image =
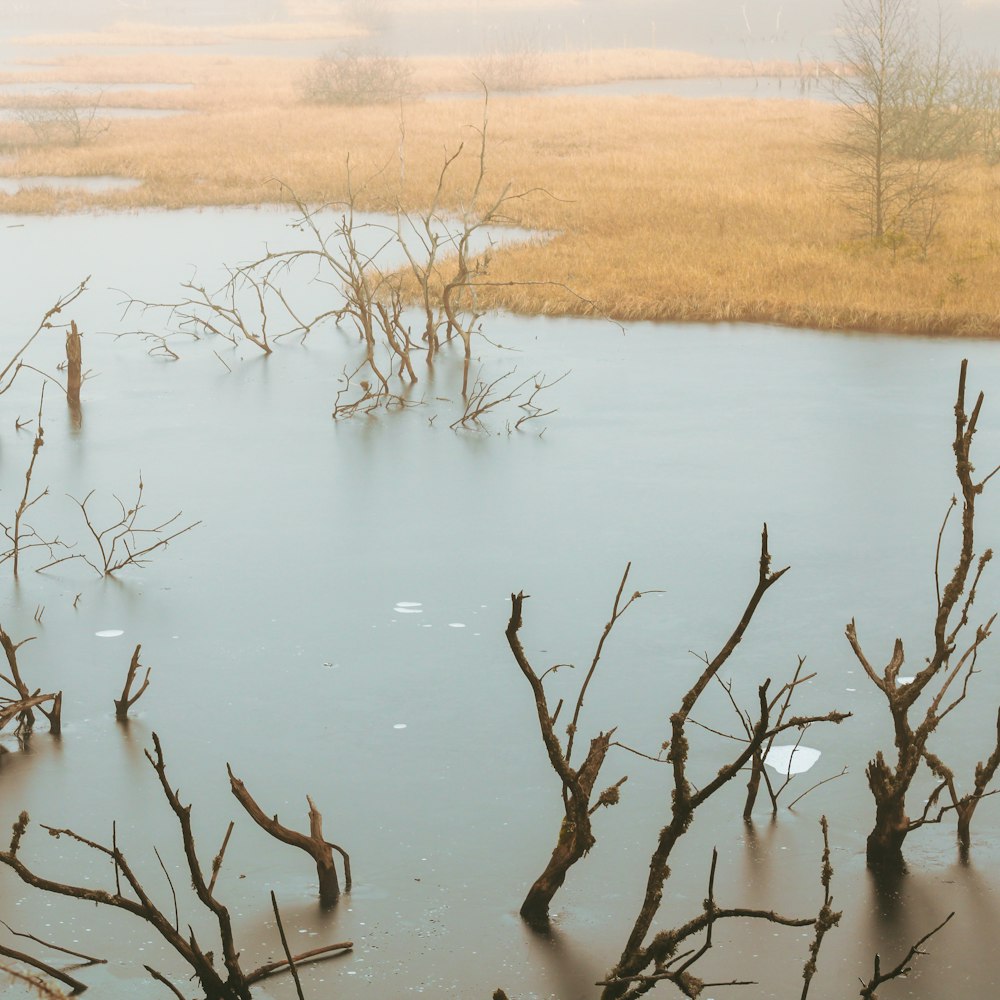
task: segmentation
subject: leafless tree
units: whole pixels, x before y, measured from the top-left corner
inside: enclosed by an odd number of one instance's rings
[[[535,402],[539,394],[557,384],[565,378],[568,372],[548,382],[544,373],[537,372],[511,387],[510,382],[517,370],[511,370],[488,382],[478,374],[473,381],[471,389],[466,393],[463,413],[450,425],[451,429],[467,428],[480,428],[483,424],[483,419],[497,408],[516,404],[521,411],[512,424],[508,421],[508,430],[519,430],[529,421],[542,418],[557,411],[553,409],[544,409]],[[525,396],[525,389],[530,386],[532,390]]]
[[[965,112],[967,76],[956,48],[941,22],[933,32],[923,29],[913,0],[843,0],[843,15],[837,48],[842,70],[835,73],[835,93],[843,110],[844,127],[833,145],[847,181],[847,203],[860,218],[870,239],[877,244],[915,238],[924,251],[933,237],[941,211],[949,164],[969,146],[971,119]]]
[[[874,668],[864,652],[853,620],[845,629],[850,646],[866,674],[886,698],[894,729],[895,761],[888,760],[881,750],[869,764],[866,773],[876,806],[875,822],[866,845],[870,864],[901,864],[903,842],[909,833],[928,822],[934,822],[933,809],[942,790],[948,788],[960,817],[960,836],[968,845],[968,824],[1000,759],[1000,737],[988,763],[977,768],[976,791],[964,799],[956,792],[953,774],[927,745],[940,724],[967,698],[970,680],[976,671],[979,649],[989,636],[997,614],[993,613],[968,636],[969,616],[983,571],[993,555],[990,548],[975,558],[975,502],[997,469],[977,481],[971,459],[971,446],[984,400],[981,392],[970,414],[966,412],[967,361],[962,361],[955,411],[955,434],[952,447],[962,499],[961,537],[958,562],[942,590],[940,569],[943,538],[950,514],[959,501],[953,498],[939,533],[935,561],[936,606],[930,655],[913,678],[900,676],[905,654],[902,640],[897,637],[890,660],[881,673]],[[918,817],[909,817],[905,800],[914,778],[925,763],[941,782]],[[911,712],[925,691],[929,695],[921,718],[911,719]]]
[[[17,118],[32,131],[38,143],[80,146],[91,142],[110,129],[110,121],[100,116],[103,93],[84,107],[72,93],[63,93],[52,96],[46,104],[22,104],[17,111]]]
[[[88,506],[94,495],[93,489],[82,501],[70,496],[80,510],[94,548],[90,553],[75,553],[52,560],[39,568],[39,572],[68,561],[80,559],[101,576],[110,576],[130,566],[141,568],[148,564],[153,552],[168,545],[172,541],[201,524],[197,521],[180,528],[173,527],[182,516],[182,510],[159,524],[146,526],[140,522],[139,515],[146,508],[143,502],[144,484],[140,474],[135,498],[127,505],[115,494],[113,498],[118,508],[117,520],[103,528],[96,525]]]
[[[599,808],[618,804],[621,785],[628,779],[625,775],[594,798],[594,791],[599,774],[612,743],[615,727],[601,732],[591,739],[586,756],[575,767],[572,761],[573,749],[585,696],[598,665],[606,642],[619,619],[645,592],[635,591],[622,602],[630,567],[629,563],[624,573],[615,598],[610,618],[600,636],[589,668],[580,686],[564,743],[554,730],[564,702],[560,700],[554,710],[550,708],[544,686],[545,678],[567,664],[558,664],[539,674],[531,664],[523,647],[519,634],[522,624],[523,592],[511,595],[512,609],[506,632],[508,644],[518,665],[531,687],[542,738],[550,763],[560,779],[564,814],[555,848],[545,869],[532,885],[520,909],[521,916],[530,924],[541,929],[548,926],[550,901],[562,885],[570,868],[589,852],[596,842],[590,819]]]
[[[778,722],[771,719],[772,703],[768,694],[770,679],[758,686],[758,707],[749,742],[740,745],[739,752],[698,786],[694,785],[688,771],[689,745],[687,727],[691,714],[704,691],[715,679],[742,640],[766,592],[783,576],[788,568],[772,571],[766,524],[762,532],[757,584],[734,631],[716,655],[705,659],[705,667],[670,718],[671,734],[666,757],[672,775],[669,814],[651,857],[647,883],[639,910],[618,962],[603,984],[605,1000],[642,995],[663,977],[669,978],[683,989],[681,975],[688,965],[677,966],[678,931],[660,932],[649,939],[649,934],[662,902],[665,885],[670,874],[669,861],[674,847],[690,828],[698,808],[736,776],[773,736],[819,722],[841,723],[851,714],[835,711],[820,715],[790,716]],[[697,996],[701,986],[696,991],[692,983],[688,996]]]
[[[37,529],[25,520],[25,515],[50,493],[47,486],[32,496],[32,480],[39,453],[44,444],[44,429],[42,421],[45,388],[44,383],[41,390],[30,459],[24,475],[24,488],[10,523],[0,522],[9,546],[0,553],[0,564],[10,561],[15,580],[19,574],[22,553],[28,550],[42,548],[51,558],[56,550],[67,546],[57,537],[49,539],[40,534]]]
[[[312,66],[302,79],[300,89],[305,100],[312,103],[356,106],[397,102],[406,94],[410,85],[411,70],[401,59],[375,52],[366,53],[354,48],[345,48],[338,51],[324,54]]]
[[[843,913],[832,909],[831,883],[833,872],[831,864],[826,817],[821,820],[824,843],[820,879],[823,890],[823,901],[816,917],[788,917],[776,911],[737,907],[720,907],[715,899],[714,885],[718,858],[717,851],[713,850],[706,898],[703,903],[703,913],[669,930],[659,931],[650,946],[652,970],[624,975],[617,970],[596,985],[604,987],[603,996],[633,998],[645,995],[661,983],[671,983],[684,997],[699,998],[707,987],[755,985],[754,981],[732,980],[721,982],[707,982],[694,974],[693,967],[713,948],[713,929],[717,922],[729,919],[756,920],[787,927],[814,927],[814,935],[803,971],[804,982],[800,1000],[806,1000],[817,966],[820,949],[826,933],[838,924]],[[698,946],[688,944],[692,938],[697,939],[701,934],[705,937]]]
[[[777,813],[779,798],[792,781],[795,773],[793,761],[808,727],[804,725],[799,732],[789,755],[783,781],[776,785],[771,780],[766,767],[774,766],[769,760],[769,755],[773,749],[778,749],[775,741],[777,734],[773,735],[759,747],[750,760],[747,793],[743,813],[744,821],[750,821],[762,783],[768,795],[773,815]],[[778,708],[775,724],[780,725],[788,714],[797,688],[813,679],[817,673],[802,674],[806,658],[800,656],[792,678],[769,699],[768,710],[772,713]],[[741,724],[743,735],[729,734],[691,720],[702,728],[733,741],[748,744],[753,740],[754,720],[750,713],[738,704],[733,694],[731,681],[723,681],[717,675],[716,680],[725,692]],[[839,774],[823,779],[801,793],[789,805],[789,809],[816,788],[845,774],[846,766]],[[781,773],[781,768],[776,767],[777,772]]]

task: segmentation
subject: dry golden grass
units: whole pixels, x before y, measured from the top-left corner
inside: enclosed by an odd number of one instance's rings
[[[589,306],[557,286],[562,282],[617,319],[754,320],[829,328],[883,329],[901,332],[996,335],[1000,327],[1000,188],[991,168],[970,161],[957,173],[938,239],[926,256],[904,250],[895,257],[854,238],[857,223],[835,195],[839,174],[824,145],[836,127],[836,108],[815,101],[690,101],[669,97],[492,96],[490,103],[489,191],[511,180],[517,189],[545,188],[517,203],[517,222],[555,235],[497,253],[491,276],[497,281],[551,281],[551,285],[499,287],[490,293],[491,304],[527,313],[588,313]],[[118,120],[95,143],[77,148],[32,145],[23,126],[0,127],[0,141],[17,150],[17,161],[0,165],[6,173],[118,175],[142,179],[140,189],[89,197],[34,190],[0,198],[0,212],[51,212],[97,205],[110,209],[246,204],[280,200],[279,177],[311,203],[344,198],[348,152],[361,207],[424,206],[434,188],[445,150],[468,143],[443,196],[446,206],[459,207],[475,170],[475,131],[483,109],[478,99],[409,102],[405,109],[405,183],[400,184],[398,107],[336,108],[300,104],[294,82],[304,67],[290,60],[187,59],[156,67],[160,79],[189,79],[193,89],[170,95],[201,112],[157,120]]]

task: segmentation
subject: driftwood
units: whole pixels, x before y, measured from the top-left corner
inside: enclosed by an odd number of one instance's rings
[[[283,826],[276,815],[268,817],[246,788],[244,783],[233,774],[231,767],[227,764],[232,793],[255,823],[277,840],[303,850],[313,858],[318,873],[320,902],[325,906],[333,905],[339,897],[340,891],[338,876],[333,856],[335,850],[343,858],[345,874],[345,891],[350,891],[352,882],[349,856],[343,848],[324,839],[321,814],[310,797],[306,797],[309,809],[310,833],[306,835]]]
[[[22,812],[14,824],[9,849],[0,853],[0,862],[13,870],[24,883],[40,890],[112,907],[129,913],[147,923],[190,967],[205,1000],[251,1000],[251,987],[261,980],[290,966],[289,960],[267,963],[248,973],[241,966],[241,952],[235,943],[230,912],[214,893],[214,879],[207,883],[197,855],[191,823],[191,806],[182,804],[177,793],[169,783],[159,738],[153,733],[154,752],[146,755],[158,778],[164,794],[178,822],[192,888],[203,905],[216,919],[223,969],[217,968],[213,949],[204,949],[190,926],[187,937],[181,933],[176,915],[169,916],[152,900],[115,841],[110,848],[69,830],[42,826],[54,837],[66,837],[108,857],[114,864],[115,884],[113,891],[55,881],[35,873],[21,861],[17,851],[30,823],[27,812]],[[352,942],[338,942],[295,956],[293,963],[343,952],[352,949]],[[178,998],[184,995],[162,974],[147,966],[152,977],[169,986]]]

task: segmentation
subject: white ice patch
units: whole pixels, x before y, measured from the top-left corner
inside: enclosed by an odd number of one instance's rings
[[[897,683],[902,685],[906,685],[911,683],[915,680],[915,676],[898,676],[897,679]]]
[[[397,614],[419,614],[423,613],[423,609],[403,606],[397,606],[393,608],[393,612]]]
[[[417,602],[401,601],[396,603],[396,607],[409,608],[418,608],[422,607],[422,602]]]
[[[452,622],[454,623],[449,623],[449,627],[454,628],[464,628],[467,626],[463,623]]]
[[[107,629],[94,632],[97,637],[107,638],[118,637],[124,635],[124,630],[118,629]]]
[[[764,763],[772,768],[780,774],[788,776],[806,772],[813,767],[821,755],[821,751],[805,746],[784,745],[780,746],[772,746],[765,756]]]
[[[397,730],[401,730],[407,728],[407,724],[401,723],[396,723],[398,724],[394,724],[393,728]]]

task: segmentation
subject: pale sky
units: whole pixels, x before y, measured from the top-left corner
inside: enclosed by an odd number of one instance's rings
[[[843,0],[462,0],[456,12],[456,0],[0,0],[0,37],[44,31],[96,31],[116,21],[149,21],[176,25],[278,21],[293,18],[312,20],[355,14],[379,29],[379,45],[401,54],[433,54],[472,53],[508,42],[524,42],[543,49],[653,46],[756,59],[831,56],[831,40]],[[941,0],[941,7],[970,47],[988,50],[1000,49],[1000,0]],[[938,0],[915,0],[926,13],[936,10]]]

